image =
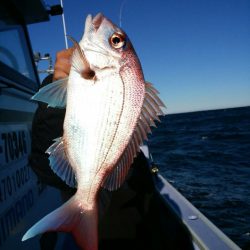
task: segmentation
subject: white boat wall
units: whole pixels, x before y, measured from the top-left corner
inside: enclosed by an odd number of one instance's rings
[[[14,249],[17,247],[20,249],[39,249],[39,240],[38,238],[22,243],[21,239],[25,230],[34,223],[41,217],[59,205],[60,198],[57,190],[46,188],[37,178],[29,166],[28,159],[31,147],[31,130],[32,118],[36,108],[36,104],[30,100],[31,96],[36,92],[40,84],[35,64],[33,59],[33,55],[26,26],[28,24],[45,21],[49,20],[49,16],[43,2],[39,1],[1,1],[0,16],[0,249]],[[51,201],[45,200],[49,193],[52,198]],[[43,203],[48,204],[45,206],[39,206]]]

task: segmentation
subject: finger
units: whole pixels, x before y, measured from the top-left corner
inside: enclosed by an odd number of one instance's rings
[[[58,67],[54,69],[53,80],[54,81],[64,78],[68,77],[69,73],[69,70],[66,71],[65,68]]]
[[[53,81],[58,80],[60,79],[68,76],[70,71],[71,65],[71,57],[74,50],[75,49],[71,48],[66,50],[60,51],[58,52],[56,56],[56,60],[54,68]]]
[[[74,50],[74,48],[71,48],[57,52],[56,57],[56,61],[59,61],[63,59],[66,60],[70,61]]]

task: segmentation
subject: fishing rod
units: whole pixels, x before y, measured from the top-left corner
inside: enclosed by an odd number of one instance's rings
[[[68,48],[67,33],[66,28],[66,24],[64,15],[63,10],[63,0],[60,0],[61,3],[57,5],[47,6],[47,11],[49,15],[53,16],[62,15],[62,19],[64,34],[65,42],[65,46],[67,50]],[[42,57],[40,52],[33,52],[34,61],[35,61],[37,68],[40,61],[48,61],[49,64],[48,69],[38,70],[38,73],[46,73],[50,74],[54,72],[53,67],[52,58],[49,53],[47,53],[43,56]]]
[[[68,48],[67,33],[66,29],[66,25],[64,13],[63,11],[62,16],[63,28],[64,32],[65,46],[67,50]],[[61,5],[62,9],[64,9],[63,6],[63,0],[60,0]]]

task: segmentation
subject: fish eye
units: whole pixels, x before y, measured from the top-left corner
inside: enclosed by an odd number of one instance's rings
[[[119,49],[125,46],[126,42],[125,35],[124,35],[120,33],[115,33],[110,37],[109,41],[111,46],[116,49]]]

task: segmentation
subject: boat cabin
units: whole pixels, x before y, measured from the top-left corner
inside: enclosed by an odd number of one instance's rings
[[[49,21],[50,16],[49,12],[42,1],[38,0],[25,0],[21,1],[11,0],[2,0],[0,10],[0,249],[13,249],[17,247],[21,249],[39,249],[39,243],[37,239],[25,242],[21,242],[22,235],[30,225],[31,220],[34,224],[37,218],[46,214],[54,206],[40,206],[42,199],[48,195],[48,191],[45,186],[39,181],[30,168],[28,162],[28,158],[31,146],[31,128],[33,115],[36,109],[36,103],[30,100],[31,96],[38,90],[40,84],[27,29],[27,25],[45,21]],[[59,203],[59,197],[54,203],[55,208]]]

